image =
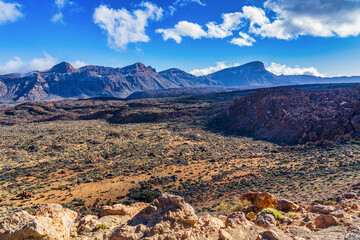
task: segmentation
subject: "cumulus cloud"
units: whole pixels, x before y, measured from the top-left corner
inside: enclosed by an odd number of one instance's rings
[[[6,74],[10,73],[19,72],[19,70],[23,69],[24,65],[24,64],[20,58],[16,56],[15,55],[14,59],[10,60],[6,63],[4,65],[0,65],[0,74]]]
[[[58,63],[58,59],[55,58],[45,52],[44,53],[44,57],[42,58],[34,58],[29,64],[30,71],[31,70],[36,70],[41,71],[49,69]]]
[[[240,38],[234,38],[229,42],[235,45],[242,46],[240,47],[245,46],[252,46],[253,44],[256,40],[248,35],[248,34],[240,32],[240,34],[239,32]]]
[[[202,76],[210,74],[227,68],[240,66],[240,64],[239,63],[235,63],[231,65],[228,65],[224,62],[217,62],[215,67],[211,66],[207,68],[199,69],[195,69],[190,72],[192,74],[196,76]]]
[[[202,6],[206,6],[206,3],[201,1],[202,0],[176,0],[174,4],[174,5],[178,5],[182,7],[192,3],[194,3],[198,4]]]
[[[194,39],[199,39],[203,37],[207,36],[207,34],[202,28],[200,25],[185,21],[180,21],[173,27],[175,28],[165,29],[157,29],[156,32],[158,33],[162,33],[163,37],[164,40],[173,39],[178,43],[182,42],[182,37],[188,36]]]
[[[298,66],[294,67],[294,68],[284,65],[272,62],[268,68],[267,66],[267,70],[277,75],[308,75],[320,77],[325,77],[325,75],[320,73],[319,72],[315,67],[308,67],[302,68]]]
[[[217,24],[214,22],[210,22],[206,25],[208,29],[207,33],[207,37],[210,38],[223,38],[228,37],[233,35],[233,31],[238,29],[240,24],[243,17],[243,13],[239,12],[236,12],[232,13],[227,13],[222,15],[223,20],[223,24]]]
[[[239,24],[241,23],[241,19],[244,14],[238,12],[234,13],[222,14],[223,22],[224,23],[218,24],[215,22],[210,22],[206,24],[207,32],[198,24],[186,21],[181,21],[176,24],[173,28],[163,29],[157,29],[156,32],[158,33],[162,33],[164,40],[172,39],[176,41],[178,44],[182,42],[182,37],[190,37],[194,39],[207,38],[225,38],[233,35],[233,31],[239,28]]]
[[[19,73],[25,73],[37,70],[40,71],[48,70],[59,62],[58,59],[55,58],[45,52],[44,53],[44,57],[40,58],[35,58],[28,62],[23,62],[20,58],[15,56],[14,59],[10,60],[6,63],[4,65],[0,65],[0,74]]]
[[[268,37],[287,40],[296,38],[303,35],[308,35],[320,37],[330,37],[337,36],[341,37],[356,36],[360,34],[360,0],[324,0],[320,1],[306,0],[294,0],[290,1],[284,0],[267,0],[264,5],[265,8],[272,11],[276,14],[275,18],[272,22],[263,14],[263,10],[255,7],[248,7],[252,12],[261,12],[262,18],[262,22],[256,23],[254,19],[249,16],[251,15],[246,15],[253,26],[250,28],[250,32],[263,37]]]
[[[8,22],[13,22],[17,20],[23,16],[22,12],[21,11],[22,5],[21,5],[17,3],[5,3],[4,1],[0,1],[0,24],[2,24]]]
[[[358,36],[360,33],[360,0],[291,0],[267,0],[264,4],[263,8],[252,6],[244,6],[240,12],[226,13],[222,15],[223,23],[210,22],[205,25],[207,28],[206,35],[202,32],[201,36],[208,38],[224,38],[233,36],[234,31],[241,30],[240,34],[240,38],[234,38],[229,42],[240,46],[251,46],[255,41],[254,37],[269,38],[273,38],[287,40],[295,39],[300,36],[331,37],[341,37]],[[157,32],[163,33],[164,40],[172,38],[179,44],[184,36],[195,38],[189,34],[182,35],[176,32],[176,27],[162,30]],[[201,25],[192,22],[192,26],[197,26],[197,29],[204,29]],[[271,19],[265,14],[270,13]]]
[[[125,9],[112,9],[105,5],[100,5],[97,9],[96,7],[93,17],[95,25],[96,23],[102,29],[106,32],[108,39],[108,44],[111,48],[116,49],[126,49],[127,44],[131,43],[142,42],[146,42],[150,41],[149,36],[145,34],[145,29],[148,25],[148,20],[160,20],[163,15],[163,9],[154,4],[148,2],[144,2],[139,5],[143,9],[138,9],[133,11],[132,13]]]

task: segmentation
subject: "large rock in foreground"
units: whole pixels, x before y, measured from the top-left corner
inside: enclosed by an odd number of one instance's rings
[[[0,221],[0,239],[14,240],[33,239],[38,239],[56,240],[61,239],[66,240],[70,239],[71,230],[77,216],[77,213],[68,209],[64,209],[60,204],[48,204],[40,207],[31,215],[25,211],[18,212]]]
[[[360,86],[341,90],[337,89],[324,91],[313,90],[283,89],[276,88],[261,90],[249,95],[236,99],[231,107],[217,118],[217,125],[222,128],[232,130],[248,133],[256,137],[268,140],[283,142],[291,144],[314,142],[322,140],[341,141],[355,138],[360,136],[360,104],[359,100],[360,90]]]
[[[199,220],[192,207],[184,201],[184,199],[180,197],[166,193],[164,193],[150,204],[150,205],[141,211],[130,220],[127,225],[122,226],[113,232],[113,234],[108,238],[112,240],[134,239],[138,239],[145,236],[149,237],[159,235],[171,235],[180,238],[186,233],[180,230],[195,225]]]

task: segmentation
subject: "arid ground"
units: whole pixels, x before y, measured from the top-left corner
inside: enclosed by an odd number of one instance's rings
[[[7,213],[21,209],[30,209],[41,203],[60,203],[67,207],[77,210],[83,215],[99,211],[102,205],[120,203],[129,204],[136,201],[151,201],[162,192],[169,192],[183,197],[196,208],[198,212],[210,212],[220,208],[222,201],[235,202],[240,193],[251,191],[263,191],[298,202],[323,201],[331,200],[343,193],[353,184],[359,182],[359,170],[360,142],[354,140],[342,144],[338,143],[328,146],[279,144],[255,139],[235,133],[217,131],[209,128],[212,116],[226,107],[231,103],[234,96],[244,94],[240,92],[199,97],[184,97],[168,99],[152,99],[126,101],[113,99],[84,100],[25,104],[1,110],[0,117],[2,124],[0,128],[0,179],[1,209]]]

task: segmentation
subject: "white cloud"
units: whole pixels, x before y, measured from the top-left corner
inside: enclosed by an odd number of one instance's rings
[[[163,14],[163,9],[158,7],[154,4],[148,2],[144,2],[138,5],[144,9],[136,9],[131,13],[127,10],[123,8],[118,10],[110,8],[105,5],[100,5],[97,9],[96,7],[93,17],[95,25],[96,24],[107,33],[108,40],[108,44],[111,48],[116,49],[120,48],[125,50],[127,44],[131,43],[142,42],[147,42],[151,39],[145,34],[145,29],[148,25],[148,20],[160,20]]]
[[[54,13],[50,20],[50,21],[54,23],[60,23],[65,24],[65,22],[63,20],[63,16],[64,16],[63,12],[66,7],[71,7],[73,11],[77,6],[76,2],[67,0],[54,0],[54,3],[57,9],[55,15]]]
[[[262,22],[258,22],[256,26],[250,27],[250,32],[263,37],[268,37],[287,40],[296,38],[303,35],[308,35],[320,37],[330,37],[337,36],[341,37],[356,36],[360,34],[360,0],[324,0],[320,1],[308,0],[294,0],[290,1],[284,0],[269,0],[265,2],[264,7],[274,12],[276,16],[272,22],[264,17],[262,17]],[[248,7],[254,12],[263,12],[263,10],[255,7]],[[249,13],[247,17],[250,21],[252,25],[256,22]]]
[[[272,62],[270,66],[266,68],[269,71],[277,75],[309,75],[321,77],[325,77],[325,75],[318,72],[318,70],[314,67],[300,68],[302,67],[297,66],[293,68],[287,66]]]
[[[196,3],[202,6],[206,6],[206,3],[201,1],[202,0],[176,0],[174,4],[174,5],[178,5],[182,7],[187,5],[191,3]]]
[[[240,34],[239,32],[240,38],[234,38],[229,42],[235,45],[242,46],[240,47],[245,46],[252,46],[255,41],[256,43],[256,40],[248,35],[248,34],[240,32]]]
[[[66,0],[55,0],[55,2],[56,6],[60,9],[64,8],[64,7],[68,1]]]
[[[172,39],[176,41],[178,44],[182,42],[182,37],[191,37],[192,39],[209,38],[225,38],[233,35],[232,31],[238,29],[240,23],[243,16],[243,14],[238,12],[234,13],[222,14],[223,24],[218,24],[214,22],[210,22],[205,25],[208,29],[206,32],[199,24],[193,23],[186,21],[181,21],[176,24],[173,28],[163,29],[157,29],[156,32],[158,33],[162,33],[164,40]]]
[[[76,68],[80,68],[89,65],[87,63],[79,60],[75,60],[77,61],[71,62],[71,65]]]
[[[44,53],[44,57],[42,58],[34,58],[29,64],[30,71],[31,70],[36,70],[41,71],[50,69],[52,67],[58,63],[58,59],[55,58],[45,52]]]
[[[199,39],[203,37],[207,36],[207,34],[202,28],[200,25],[185,21],[180,21],[173,27],[175,28],[165,29],[157,29],[156,32],[158,33],[162,33],[163,37],[164,40],[173,39],[178,43],[182,42],[182,37],[186,36],[190,37],[194,39]]]
[[[0,74],[6,74],[11,73],[18,72],[22,69],[24,68],[24,64],[20,58],[15,56],[14,59],[10,60],[2,66],[0,64]]]
[[[0,74],[19,73],[25,73],[37,70],[40,71],[48,70],[49,69],[58,63],[58,60],[45,52],[44,53],[44,57],[42,58],[35,58],[29,62],[24,62],[18,57],[14,57],[14,59],[10,60],[6,63],[4,65],[0,65]]]
[[[196,76],[202,76],[210,74],[227,68],[240,66],[239,62],[231,65],[226,65],[225,62],[217,62],[215,67],[209,66],[211,67],[200,69],[195,69],[190,72],[192,74]]]
[[[59,23],[57,22],[64,23],[63,20],[63,15],[60,11],[59,13],[54,14],[51,19],[52,22],[55,23]]]
[[[23,15],[21,12],[22,5],[21,5],[17,3],[5,3],[4,1],[0,1],[0,24],[2,24],[8,22],[13,22],[17,20],[23,16]]]
[[[299,36],[332,37],[341,37],[358,36],[360,33],[360,0],[267,0],[262,8],[251,6],[244,6],[241,12],[226,13],[222,15],[223,23],[219,24],[212,21],[206,24],[207,30],[201,33],[201,37],[212,38],[224,38],[233,36],[234,31],[241,30],[240,34],[240,38],[234,38],[229,42],[241,46],[251,46],[255,41],[254,37],[271,38],[289,40],[298,38]],[[198,39],[198,35],[182,34],[176,29],[180,22],[172,28],[166,29],[158,29],[157,32],[162,33],[165,40],[172,38],[179,44],[184,36]],[[194,26],[204,31],[202,26],[196,23],[190,23]],[[271,12],[272,18],[267,17],[266,14]]]
[[[223,38],[228,37],[233,35],[233,31],[238,29],[240,24],[241,24],[241,19],[243,18],[243,14],[239,12],[234,12],[236,13],[227,13],[222,15],[223,20],[223,24],[217,24],[214,22],[210,22],[206,25],[208,29],[207,36],[209,38]]]

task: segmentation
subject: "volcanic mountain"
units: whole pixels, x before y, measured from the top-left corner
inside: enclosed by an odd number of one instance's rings
[[[247,64],[236,67],[228,68],[214,73],[207,76],[212,79],[219,82],[224,86],[263,86],[261,87],[287,84],[280,77],[266,70],[264,64],[259,61],[254,61],[256,62],[251,62]]]
[[[131,95],[132,98],[140,96],[145,97],[159,97],[189,95],[225,91],[230,88],[253,88],[300,84],[317,83],[321,83],[360,82],[360,77],[350,77],[324,78],[309,76],[278,76],[266,70],[262,62],[256,61],[241,66],[225,69],[206,76],[196,76],[175,68],[170,69],[157,73],[155,69],[141,63],[137,63],[123,68],[116,68],[90,65],[77,69],[70,64],[65,62],[58,64],[46,71],[36,71],[25,74],[9,74],[0,76],[0,102],[15,102],[38,101],[48,100],[89,98],[98,97],[109,97],[124,98]]]

